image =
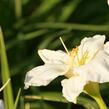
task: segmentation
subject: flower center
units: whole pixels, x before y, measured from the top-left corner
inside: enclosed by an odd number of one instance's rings
[[[69,58],[69,69],[68,67],[69,71],[64,75],[69,78],[75,75],[77,76],[79,74],[77,74],[72,71],[73,69],[73,67],[75,67],[83,65],[86,63],[87,63],[88,57],[89,59],[88,52],[87,51],[82,54],[83,55],[79,54],[78,50],[79,51],[78,47],[75,48],[74,47],[70,53]]]
[[[88,53],[87,51],[82,54],[82,55],[78,53],[78,49],[79,51],[78,47],[74,48],[73,48],[70,54],[70,55],[72,59],[71,62],[72,60],[72,67],[83,65],[87,62],[88,58],[89,58]],[[81,56],[80,57],[80,55],[81,55]]]
[[[72,56],[70,57],[75,57],[78,53],[78,47],[74,48],[73,48],[70,54]]]

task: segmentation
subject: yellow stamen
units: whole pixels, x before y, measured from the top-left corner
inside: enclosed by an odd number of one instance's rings
[[[86,51],[83,55],[81,59],[78,61],[79,65],[81,65],[85,64],[87,59],[88,59],[88,52]]]
[[[78,47],[74,48],[73,48],[71,52],[71,56],[74,57],[77,55],[78,51]]]
[[[87,51],[83,54],[81,58],[78,56],[78,47],[75,48],[74,47],[70,53],[71,58],[72,56],[72,61],[74,62],[72,62],[74,66],[77,66],[85,64],[88,57],[88,52]]]

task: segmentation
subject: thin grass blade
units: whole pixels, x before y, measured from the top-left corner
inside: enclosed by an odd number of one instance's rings
[[[18,108],[17,107],[20,96],[21,92],[21,88],[20,88],[17,95],[14,105],[14,109]]]
[[[1,69],[2,83],[5,84],[6,82],[10,77],[10,73],[7,60],[6,50],[5,46],[2,32],[1,27],[0,29],[0,54],[1,58],[0,56],[1,60]],[[13,109],[14,103],[12,89],[11,82],[9,82],[7,86],[4,88],[3,92],[4,96],[3,94],[5,104],[5,108],[8,109]]]

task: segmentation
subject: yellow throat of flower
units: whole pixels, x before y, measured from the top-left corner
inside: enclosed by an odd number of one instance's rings
[[[75,57],[78,53],[78,47],[75,48],[74,47],[70,53],[71,57]]]
[[[74,48],[73,48],[69,55],[69,61],[68,65],[69,63],[69,68],[67,69],[69,69],[67,73],[64,75],[69,78],[75,75],[78,75],[72,71],[73,69],[73,67],[75,67],[83,65],[86,63],[87,63],[88,57],[88,52],[87,51],[80,56],[78,55],[80,55],[78,51],[79,51],[79,48],[78,47]]]
[[[83,55],[79,56],[79,51],[78,53],[79,49],[77,46],[75,49],[74,47],[70,53],[70,57],[71,57],[69,62],[73,63],[72,64],[71,63],[72,67],[83,65],[86,63],[87,63],[88,56],[88,52],[87,51],[82,54],[81,52],[81,54]]]
[[[68,72],[64,75],[68,78],[69,78],[73,76],[74,75],[78,75],[78,74],[73,73],[72,69],[73,71],[73,67],[75,67],[85,64],[88,58],[88,52],[87,51],[84,53],[83,54],[80,58],[79,54],[78,50],[79,52],[79,47],[73,48],[71,52],[69,54],[69,52],[63,41],[61,37],[60,36],[60,40],[68,55],[69,56],[69,60],[68,64],[69,66],[67,70],[65,71]]]

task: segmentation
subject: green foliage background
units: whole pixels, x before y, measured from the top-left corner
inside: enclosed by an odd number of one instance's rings
[[[21,95],[19,100],[18,109],[29,109],[29,105],[31,109],[52,109],[61,108],[72,109],[70,108],[77,109],[98,109],[96,102],[94,101],[86,95],[82,94],[78,98],[78,103],[79,105],[75,105],[67,102],[62,98],[62,94],[60,94],[62,88],[61,87],[60,82],[62,78],[60,77],[55,80],[49,85],[46,87],[39,87],[41,88],[33,87],[29,88],[31,89],[25,90],[23,89],[24,85],[24,80],[26,72],[36,66],[43,64],[37,53],[37,50],[46,48],[55,50],[60,49],[64,50],[64,49],[59,39],[60,35],[62,37],[66,45],[69,50],[78,45],[79,45],[81,39],[85,37],[93,36],[95,34],[105,34],[107,37],[107,41],[109,38],[109,8],[106,0],[0,0],[0,24],[3,30],[6,47],[9,65],[11,74],[12,82],[13,94],[15,99],[18,92],[19,88],[22,88]],[[109,107],[109,84],[108,83],[100,85],[102,95],[108,107]],[[37,98],[34,99],[30,96],[26,96],[29,95],[33,95]],[[2,92],[1,94],[0,93],[2,99]],[[79,106],[81,105],[85,107]]]

